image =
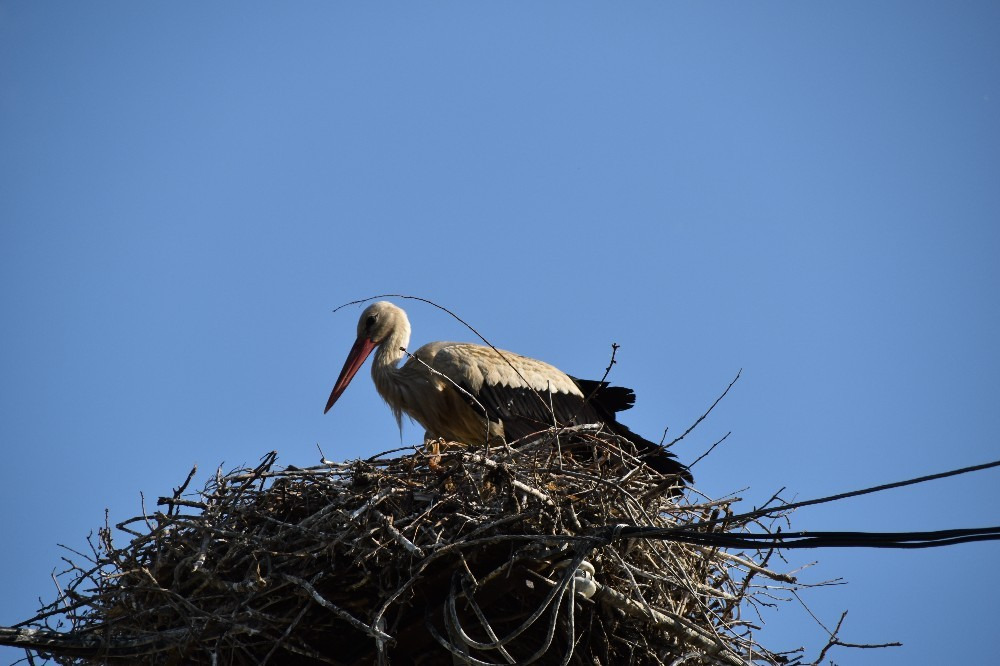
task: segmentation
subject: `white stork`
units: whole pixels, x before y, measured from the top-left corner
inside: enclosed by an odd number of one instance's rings
[[[377,390],[400,424],[404,412],[426,429],[426,440],[442,439],[473,445],[496,442],[502,437],[510,442],[557,425],[599,423],[634,444],[646,464],[663,475],[676,475],[689,483],[692,479],[689,470],[664,448],[643,438],[616,421],[614,413],[631,408],[636,397],[631,389],[609,386],[604,382],[576,379],[541,361],[483,345],[438,341],[421,346],[403,366],[397,366],[409,342],[411,330],[405,311],[391,303],[381,300],[363,310],[357,328],[357,337],[329,398],[324,413],[330,410],[372,351],[376,350],[371,373]]]

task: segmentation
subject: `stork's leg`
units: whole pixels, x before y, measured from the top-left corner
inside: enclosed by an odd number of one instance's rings
[[[425,431],[424,440],[424,450],[430,452],[435,455],[439,455],[441,446],[444,442],[444,438],[437,437],[429,431]]]
[[[425,431],[424,444],[424,448],[426,452],[430,453],[428,464],[431,469],[436,471],[440,466],[440,455],[441,447],[445,442],[444,438],[436,437],[428,431]]]

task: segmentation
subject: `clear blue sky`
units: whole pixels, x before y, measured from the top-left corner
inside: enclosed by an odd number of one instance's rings
[[[743,367],[744,375],[725,402],[676,452],[689,461],[730,429],[729,441],[694,469],[699,487],[715,497],[739,490],[748,508],[784,486],[786,497],[803,499],[1000,458],[1000,5],[994,2],[542,3],[50,3],[4,0],[0,2],[0,438],[4,450],[0,476],[0,625],[23,619],[55,592],[48,573],[61,565],[59,543],[81,549],[108,507],[113,522],[135,515],[181,482],[192,463],[200,465],[199,483],[221,463],[227,469],[277,449],[285,464],[309,465],[325,455],[345,459],[397,446],[401,438],[364,372],[327,416],[321,410],[353,338],[358,308],[330,312],[345,301],[391,291],[428,297],[458,312],[499,346],[544,359],[578,376],[601,376],[614,341],[622,346],[611,378],[639,394],[624,422],[650,438],[685,429]],[[831,626],[846,608],[845,641],[904,641],[898,650],[834,652],[833,659],[850,664],[983,663],[998,619],[1000,543],[918,552],[818,551],[790,558],[789,568],[818,559],[803,580],[847,579],[848,585],[803,593],[814,613]],[[799,512],[791,525],[799,529],[911,530],[1000,524],[1000,472],[987,473]],[[821,630],[794,601],[766,616],[761,640],[773,650],[806,646],[811,657],[825,641]],[[405,301],[413,322],[415,343],[472,337],[441,312]],[[415,444],[422,432],[407,425],[402,441]],[[0,648],[0,664],[19,655]]]

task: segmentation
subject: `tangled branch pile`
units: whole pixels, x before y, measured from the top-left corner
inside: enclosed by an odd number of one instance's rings
[[[159,499],[165,511],[133,518],[116,526],[134,537],[125,547],[113,544],[110,527],[101,531],[89,565],[72,569],[62,597],[31,622],[37,638],[56,637],[38,652],[60,663],[201,664],[483,664],[779,664],[789,660],[758,645],[744,613],[759,603],[774,603],[758,580],[768,578],[768,586],[795,583],[791,577],[769,570],[763,551],[733,552],[677,541],[615,538],[612,525],[678,526],[732,516],[730,500],[712,501],[689,489],[681,496],[671,482],[636,462],[629,444],[586,426],[545,435],[520,449],[412,451],[405,455],[301,468],[278,468],[272,453],[256,468],[216,475],[199,494],[185,495],[189,480],[170,497]],[[752,526],[722,520],[711,529],[738,533]],[[69,619],[70,629],[57,634],[47,625],[58,617]]]

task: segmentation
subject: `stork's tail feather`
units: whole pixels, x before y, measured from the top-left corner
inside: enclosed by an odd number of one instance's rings
[[[587,380],[571,377],[577,384],[588,401],[596,408],[612,414],[630,409],[634,406],[636,398],[634,391],[630,388],[613,386],[604,381]]]

